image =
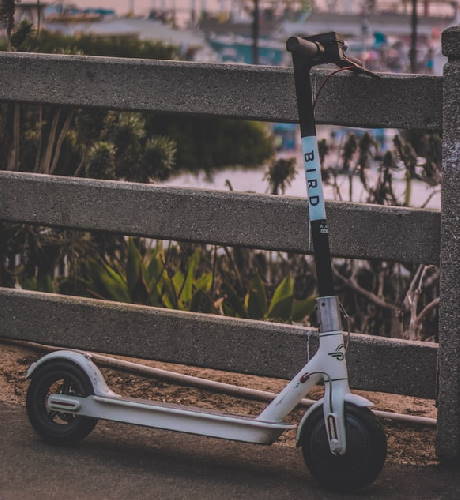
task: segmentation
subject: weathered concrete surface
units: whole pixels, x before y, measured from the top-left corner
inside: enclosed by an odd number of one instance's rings
[[[289,379],[305,365],[307,353],[307,335],[314,330],[289,325],[154,308],[81,298],[0,288],[0,336],[52,344],[69,347],[200,366],[211,368]],[[351,344],[348,354],[351,385],[355,388],[433,398],[436,387],[436,344],[404,341],[356,334],[351,336]],[[311,355],[316,351],[317,341],[315,335],[311,342]]]
[[[278,445],[264,447],[100,421],[94,431],[77,447],[53,447],[46,444],[33,434],[22,409],[0,404],[0,497],[4,500],[47,500],[51,499],[96,500],[156,499],[161,500],[286,500],[309,499],[313,500],[374,499],[456,499],[460,497],[460,476],[455,469],[444,469],[435,466],[417,467],[387,463],[375,484],[358,496],[332,494],[318,487],[303,463],[300,450]]]
[[[100,230],[165,239],[200,242],[309,253],[308,211],[305,199],[292,197],[152,186],[143,184],[58,177],[35,174],[0,172],[0,221],[25,222],[81,229]],[[327,210],[331,234],[331,250],[333,255],[356,258],[378,258],[416,263],[437,263],[439,259],[440,211],[335,202],[328,202]]]
[[[451,61],[455,59],[460,59],[460,26],[452,26],[443,31],[442,36],[442,51],[443,55],[447,56]]]
[[[0,100],[57,104],[76,106],[95,106],[126,110],[154,110],[272,121],[297,122],[297,115],[292,70],[279,68],[221,64],[205,64],[169,61],[18,53],[0,53]],[[438,77],[406,75],[383,75],[379,81],[368,77],[341,73],[330,80],[321,95],[316,114],[319,122],[352,126],[410,128],[441,128],[441,95],[442,79]],[[315,73],[313,89],[317,89],[330,70],[321,70]]]
[[[438,437],[438,454],[441,459],[460,458],[460,61],[447,63],[444,70],[445,80],[444,90],[443,171],[442,195],[441,244],[441,291],[439,336],[440,340],[439,361],[439,378],[438,417],[440,423]],[[447,51],[452,51],[457,47],[456,57],[460,56],[460,27],[449,31]],[[447,40],[445,35],[443,41]]]

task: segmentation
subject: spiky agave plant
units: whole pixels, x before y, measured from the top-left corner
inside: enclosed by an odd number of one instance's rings
[[[11,36],[14,25],[15,4],[15,0],[0,0],[0,26],[6,30],[7,42],[7,47],[10,52],[11,49]]]

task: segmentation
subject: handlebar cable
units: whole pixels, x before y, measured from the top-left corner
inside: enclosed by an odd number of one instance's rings
[[[315,110],[316,105],[318,101],[320,94],[324,87],[331,77],[340,72],[348,70],[352,71],[354,68],[354,66],[346,66],[333,71],[327,75],[325,79],[322,83],[319,89],[316,94],[313,104],[313,110]]]

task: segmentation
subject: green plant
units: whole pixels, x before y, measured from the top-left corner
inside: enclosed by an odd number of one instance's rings
[[[12,49],[11,41],[14,24],[15,6],[15,0],[1,0],[0,5],[0,27],[5,28],[6,33],[7,45],[7,51]]]
[[[235,274],[230,271],[236,260],[229,251],[218,258],[215,252],[202,245],[169,245],[166,250],[160,240],[153,248],[146,248],[144,239],[128,238],[114,256],[86,258],[78,264],[77,279],[66,277],[45,282],[23,281],[22,285],[43,291],[58,291],[62,293],[84,295],[102,299],[189,311],[230,315],[236,317],[287,322],[302,322],[314,311],[315,295],[306,295],[304,286],[299,286],[290,274],[273,287],[263,281],[258,270],[253,271],[251,278],[243,278],[244,274],[238,272],[240,284],[234,282]],[[219,260],[219,266],[211,264],[213,258]],[[233,263],[228,267],[230,256]],[[243,259],[238,263],[244,266]]]
[[[247,317],[254,319],[262,319],[286,322],[301,322],[314,311],[315,303],[315,297],[311,296],[301,299],[296,299],[294,295],[294,281],[290,274],[282,280],[275,289],[273,294],[270,300],[268,300],[264,285],[258,272],[250,282],[248,292],[244,299],[244,309],[247,313]]]
[[[116,168],[115,163],[116,151],[114,145],[110,142],[100,141],[93,144],[89,150],[87,162],[85,168],[85,176],[90,178],[101,179],[116,179]]]
[[[257,167],[272,158],[274,154],[274,141],[269,128],[266,124],[258,122],[235,120],[216,117],[200,117],[184,115],[179,116],[172,114],[145,113],[145,128],[149,136],[162,136],[169,137],[177,143],[177,157],[175,172],[188,171],[204,171],[210,174],[221,168],[233,166]]]
[[[247,291],[245,295],[240,295],[231,284],[225,281],[222,288],[224,296],[222,311],[227,315],[245,318],[264,320],[287,322],[301,322],[312,313],[315,305],[315,296],[310,296],[303,299],[296,299],[294,293],[294,281],[290,275],[284,278],[275,289],[270,299],[268,299],[266,286],[257,272],[253,278],[249,280]]]
[[[430,266],[420,266],[376,260],[368,261],[356,261],[339,259],[334,262],[333,270],[337,280],[335,288],[353,321],[352,328],[360,332],[416,340],[437,338],[437,306],[439,302],[439,270]],[[364,202],[383,205],[411,205],[414,181],[422,181],[432,187],[438,185],[441,179],[441,156],[439,135],[424,131],[406,131],[394,137],[392,148],[382,153],[378,151],[374,140],[366,132],[358,141],[353,134],[349,135],[342,146],[342,172],[349,174],[349,201],[354,201],[352,174],[357,173],[365,194]],[[405,190],[401,197],[396,193],[394,179],[395,173],[404,178]],[[337,183],[336,176],[329,176],[324,180],[333,186],[340,200],[341,196]],[[421,207],[426,205],[436,191],[432,191]],[[377,175],[371,174],[371,167],[375,168]],[[325,156],[325,169],[329,170]]]
[[[296,175],[296,157],[285,159],[281,158],[273,161],[269,167],[265,176],[265,178],[268,182],[271,190],[271,194],[278,195],[280,190],[283,195],[287,188],[295,177]]]
[[[142,251],[142,244],[136,238],[129,238],[127,242],[127,251],[125,259],[93,259],[82,263],[81,272],[82,282],[87,294],[94,297],[139,304],[183,310],[206,312],[214,312],[214,307],[209,295],[211,289],[212,277],[210,272],[198,272],[201,254],[199,247],[187,258],[185,274],[179,269],[174,269],[168,264],[166,255],[161,242],[157,242],[155,248]]]

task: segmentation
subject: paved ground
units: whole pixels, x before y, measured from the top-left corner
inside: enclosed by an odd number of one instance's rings
[[[0,404],[0,500],[35,500],[61,498],[76,499],[188,499],[206,500],[247,499],[255,500],[312,499],[333,499],[345,497],[327,494],[315,485],[305,468],[298,450],[280,446],[262,447],[117,424],[100,422],[94,431],[78,448],[58,448],[47,445],[34,435],[21,408]],[[372,489],[355,498],[379,498],[460,499],[460,470],[441,470],[435,467],[416,467],[387,465],[378,481]]]

